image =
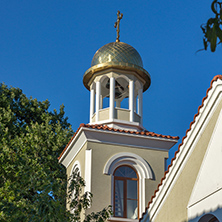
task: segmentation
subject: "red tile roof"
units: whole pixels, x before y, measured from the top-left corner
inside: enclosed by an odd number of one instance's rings
[[[126,133],[140,135],[155,137],[163,138],[172,139],[178,140],[180,138],[177,136],[173,136],[167,135],[157,134],[153,132],[147,131],[140,131],[142,132],[128,130],[118,129],[109,127],[106,125],[94,125],[84,124],[82,123],[77,130],[70,140],[68,144],[67,144],[65,148],[60,155],[58,159],[60,159],[63,154],[69,145],[75,137],[78,132],[82,127],[94,129],[101,130],[113,131],[115,132]]]
[[[156,195],[159,190],[159,188],[162,184],[166,177],[166,176],[168,173],[173,164],[174,160],[176,159],[177,155],[180,151],[181,146],[183,145],[184,141],[187,136],[188,132],[190,131],[192,126],[195,122],[196,118],[199,114],[200,109],[203,107],[204,103],[208,96],[208,92],[212,89],[212,86],[213,82],[217,81],[218,79],[222,80],[222,75],[216,75],[212,80],[210,86],[207,90],[206,95],[202,100],[202,104],[198,107],[198,111],[196,115],[195,113],[193,120],[190,124],[189,130],[188,128],[185,135],[182,139],[182,142],[179,144],[178,149],[175,153],[174,157],[171,159],[171,163],[168,167],[167,171],[165,171],[163,178],[162,177],[161,181],[158,185],[156,190],[154,191],[154,195],[152,196],[150,201],[149,201],[144,213],[143,214],[139,221],[141,221],[143,218],[150,205],[153,201],[153,200],[156,196]]]

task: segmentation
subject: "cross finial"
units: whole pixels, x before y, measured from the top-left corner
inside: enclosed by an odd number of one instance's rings
[[[119,35],[120,29],[120,20],[121,20],[123,16],[122,12],[121,15],[119,10],[118,9],[117,16],[117,20],[114,25],[115,28],[118,28],[116,29],[117,33],[116,42],[120,42],[119,37],[121,36]]]

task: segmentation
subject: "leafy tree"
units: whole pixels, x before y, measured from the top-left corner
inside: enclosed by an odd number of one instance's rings
[[[83,189],[85,186],[85,181],[81,178],[78,167],[73,172],[69,179],[68,186],[68,202],[70,209],[72,213],[71,215],[72,221],[80,221],[80,216],[83,210],[85,210],[91,205],[92,201],[93,194],[89,192],[87,192],[83,193]],[[88,222],[92,221],[99,222],[103,222],[107,220],[112,214],[111,206],[109,206],[103,209],[103,210],[96,213],[92,212],[91,214],[85,215],[85,218],[83,222]]]
[[[60,106],[60,111],[49,111],[50,104],[48,100],[40,102],[35,99],[28,98],[23,94],[21,89],[6,86],[5,84],[1,84],[0,87],[0,221],[15,222],[38,221],[79,221],[78,214],[90,204],[92,195],[88,194],[81,197],[79,190],[84,184],[78,173],[74,174],[71,180],[72,187],[69,187],[68,193],[74,192],[76,197],[73,201],[79,200],[70,204],[74,210],[76,218],[66,210],[67,186],[66,169],[60,164],[58,164],[57,158],[68,142],[73,133],[70,125],[64,115],[64,106]],[[81,203],[77,201],[83,200]]]
[[[203,31],[204,36],[203,40],[204,48],[206,51],[207,49],[210,44],[210,48],[213,53],[216,49],[216,46],[222,42],[222,28],[221,30],[222,22],[222,2],[217,1],[219,0],[214,0],[211,5],[211,9],[214,14],[214,17],[209,19],[208,19],[207,23],[201,26],[202,31]]]

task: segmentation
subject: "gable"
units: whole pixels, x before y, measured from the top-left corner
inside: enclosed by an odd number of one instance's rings
[[[168,221],[170,222],[187,221],[188,217],[187,210],[187,206],[189,206],[191,196],[203,162],[205,160],[205,156],[208,147],[211,143],[217,125],[222,123],[217,123],[221,117],[220,112],[222,108],[222,74],[214,77],[209,88],[208,87],[207,93],[198,109],[198,113],[194,115],[194,119],[190,124],[190,128],[186,131],[186,135],[184,136],[180,145],[165,174],[150,201],[143,216],[139,221]],[[222,197],[218,199],[222,200]],[[218,136],[220,133],[220,129],[219,131]],[[222,216],[218,218],[222,218]]]
[[[222,190],[222,171],[221,173],[222,167],[222,110],[221,110],[216,124],[213,132],[202,163],[192,192],[191,197],[188,204],[188,214],[189,218],[195,217],[198,213],[200,215],[205,212],[210,212],[215,210],[219,207],[222,207],[221,197],[222,195],[221,188]]]

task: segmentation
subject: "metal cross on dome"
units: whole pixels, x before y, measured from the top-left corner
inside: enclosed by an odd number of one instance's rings
[[[120,29],[120,20],[121,20],[123,16],[122,12],[121,15],[119,10],[118,9],[117,16],[117,20],[114,25],[115,28],[117,28],[116,32],[117,30],[117,33],[116,42],[120,42],[119,37],[121,36],[119,35]]]

